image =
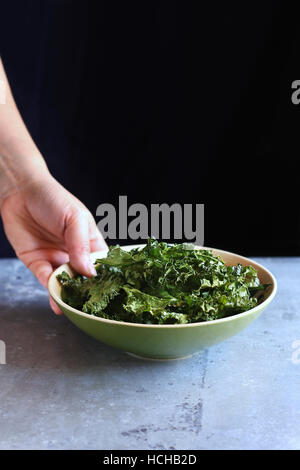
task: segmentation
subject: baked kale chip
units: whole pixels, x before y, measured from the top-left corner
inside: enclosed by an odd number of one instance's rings
[[[180,324],[213,320],[237,314],[255,307],[263,298],[268,284],[261,285],[256,270],[251,266],[227,266],[219,256],[214,256],[210,250],[197,250],[190,244],[176,244],[172,245],[149,238],[146,246],[141,249],[123,250],[118,245],[110,247],[106,258],[96,260],[95,264],[97,275],[93,278],[87,278],[81,275],[76,275],[72,278],[65,272],[57,276],[62,288],[62,300],[69,305],[88,314],[119,321],[152,324]]]

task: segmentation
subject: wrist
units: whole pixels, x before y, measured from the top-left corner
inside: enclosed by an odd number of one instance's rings
[[[4,201],[7,197],[24,189],[28,186],[37,181],[47,178],[51,178],[51,175],[43,158],[39,152],[32,149],[27,153],[23,153],[25,150],[23,146],[22,153],[15,152],[14,154],[0,153],[0,210]]]

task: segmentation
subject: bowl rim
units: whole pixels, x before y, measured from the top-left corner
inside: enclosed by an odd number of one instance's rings
[[[70,263],[65,263],[56,268],[50,276],[48,282],[48,291],[53,300],[59,305],[82,317],[108,324],[141,328],[167,329],[197,327],[208,325],[219,324],[229,322],[235,319],[241,318],[252,315],[256,312],[267,307],[274,298],[277,292],[277,282],[275,276],[266,268],[259,263],[241,255],[224,250],[203,246],[199,246],[195,245],[195,249],[211,250],[217,252],[222,257],[222,253],[239,257],[242,260],[248,264],[259,268],[267,274],[268,274],[272,282],[272,290],[268,297],[263,302],[251,309],[244,312],[219,319],[199,322],[180,324],[164,324],[160,325],[154,324],[148,324],[128,322],[108,319],[101,317],[90,315],[72,307],[63,301],[54,291],[53,283],[57,281],[56,276],[65,266],[72,270]],[[128,250],[136,248],[142,248],[147,244],[135,244],[133,245],[120,245],[121,248]],[[105,250],[92,252],[90,255],[96,258],[99,256],[103,257],[108,251],[108,249]]]

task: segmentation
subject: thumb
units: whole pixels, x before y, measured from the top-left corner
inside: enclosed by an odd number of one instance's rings
[[[96,271],[90,259],[89,226],[88,215],[83,210],[72,214],[66,221],[66,226],[64,234],[65,241],[67,250],[68,250],[71,266],[75,271],[80,273],[89,277],[96,275]]]
[[[97,226],[93,217],[90,217],[90,224],[89,222],[90,229],[89,233],[90,239],[90,248],[92,252],[97,251],[101,251],[108,250],[108,247],[102,235]]]

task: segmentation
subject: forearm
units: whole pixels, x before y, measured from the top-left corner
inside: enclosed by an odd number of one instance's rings
[[[3,66],[0,58],[0,79],[2,82],[2,98],[4,98],[0,104],[0,208],[4,199],[9,195],[17,191],[33,180],[48,173],[47,167],[45,162],[29,133],[16,106]]]

